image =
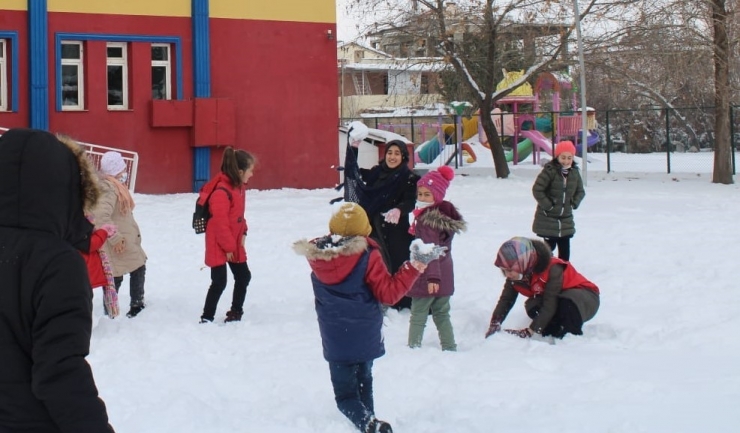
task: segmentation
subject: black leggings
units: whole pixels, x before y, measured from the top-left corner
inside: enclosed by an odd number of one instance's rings
[[[545,241],[554,253],[556,247],[558,251],[558,257],[565,261],[569,261],[570,251],[570,239],[572,238],[572,234],[571,236],[561,237],[543,237],[544,241]]]
[[[557,310],[554,316],[542,331],[542,336],[552,336],[561,339],[568,333],[576,335],[582,335],[582,329],[583,321],[577,306],[570,300],[566,298],[559,298]],[[527,311],[528,316],[533,319],[539,314],[539,308],[533,308]]]
[[[206,297],[202,318],[214,321],[214,317],[219,300],[227,284],[227,279],[226,264],[211,268],[211,277],[212,281]],[[234,287],[232,300],[231,311],[238,312],[243,312],[243,306],[246,297],[247,287],[251,279],[251,273],[246,262],[240,263],[233,263],[229,262],[228,264],[234,277]]]
[[[146,271],[146,266],[142,264],[142,266],[133,271],[129,274],[130,296],[130,307],[140,307],[144,305],[144,296],[145,292],[144,288]],[[123,276],[114,277],[114,283],[116,292],[118,292],[123,281]]]

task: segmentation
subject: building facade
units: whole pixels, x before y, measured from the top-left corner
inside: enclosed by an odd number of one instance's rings
[[[32,127],[65,134],[82,141],[133,151],[139,154],[137,191],[145,193],[170,193],[195,191],[218,170],[225,145],[247,150],[258,156],[258,167],[250,185],[259,189],[290,187],[311,188],[334,186],[337,173],[328,168],[338,161],[336,138],[337,116],[336,29],[334,0],[282,0],[276,3],[257,0],[1,0],[0,5],[0,127]]]

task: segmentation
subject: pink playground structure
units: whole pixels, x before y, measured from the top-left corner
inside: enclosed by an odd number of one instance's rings
[[[578,111],[577,100],[578,94],[569,75],[559,73],[543,72],[538,75],[533,89],[528,83],[524,83],[505,97],[496,102],[497,106],[491,114],[499,135],[512,137],[512,147],[514,154],[512,161],[516,164],[520,159],[516,153],[520,147],[529,148],[525,146],[518,146],[526,140],[532,141],[533,163],[537,164],[542,150],[552,156],[553,144],[565,139],[569,139],[576,143],[577,153],[581,153],[581,134],[582,116]],[[591,146],[600,140],[596,132],[595,111],[590,110],[587,116],[587,122],[589,131],[587,146]],[[507,87],[522,75],[523,71],[504,72],[506,77],[497,85],[497,90]],[[478,128],[482,143],[488,144],[479,122]],[[568,115],[560,114],[562,109],[561,103],[567,104]],[[509,110],[504,112],[499,106]]]

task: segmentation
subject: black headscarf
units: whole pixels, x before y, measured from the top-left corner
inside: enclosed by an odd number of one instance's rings
[[[386,151],[393,146],[398,147],[402,155],[402,163],[394,168],[388,167],[385,161],[385,157],[377,164],[363,180],[360,174],[355,149],[348,144],[345,160],[345,181],[344,186],[345,190],[344,201],[358,203],[363,207],[370,218],[377,213],[381,211],[382,207],[396,191],[401,182],[409,177],[410,171],[408,167],[409,155],[406,144],[399,140],[392,140],[386,144]]]

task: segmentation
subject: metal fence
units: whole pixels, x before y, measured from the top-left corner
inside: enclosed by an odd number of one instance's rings
[[[588,152],[596,160],[603,161],[606,171],[634,171],[711,173],[714,165],[714,107],[668,108],[657,107],[642,109],[616,109],[599,112],[589,118],[589,133]],[[476,130],[472,132],[470,124],[478,124],[476,114],[458,119],[452,115],[393,117],[377,117],[357,119],[340,119],[341,124],[353,120],[361,120],[370,127],[400,134],[418,145],[435,137],[449,144],[457,144],[480,131],[480,126],[475,126]],[[521,138],[512,133],[512,121],[514,129],[533,128],[541,132],[553,142],[562,139],[580,140],[580,115],[571,111],[544,111],[538,112],[519,113],[512,117],[510,113],[499,113],[492,115],[505,149],[511,149]],[[735,151],[740,143],[740,106],[731,108],[731,122],[732,168],[735,175]],[[464,163],[462,158],[456,158],[460,146],[445,146],[443,162],[449,164]]]

